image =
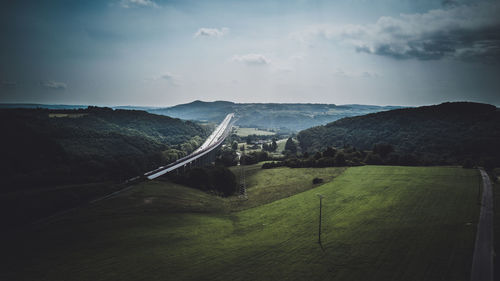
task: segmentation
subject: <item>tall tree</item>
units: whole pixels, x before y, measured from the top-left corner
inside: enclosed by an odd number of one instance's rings
[[[285,150],[287,150],[293,153],[296,153],[297,151],[297,146],[296,144],[290,136],[287,141],[285,145]]]

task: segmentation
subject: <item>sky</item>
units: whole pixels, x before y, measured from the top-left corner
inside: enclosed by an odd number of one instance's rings
[[[220,0],[206,1],[184,0],[88,0],[22,1],[0,1],[0,103],[90,104],[99,105],[167,106],[199,100],[209,101],[226,100],[238,102],[321,103],[346,104],[405,105],[412,106],[434,104],[449,101],[471,101],[488,103],[500,106],[500,0],[285,0],[256,0],[252,1]]]

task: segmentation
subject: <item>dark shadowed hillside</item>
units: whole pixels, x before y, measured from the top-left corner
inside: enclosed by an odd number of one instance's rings
[[[353,105],[317,104],[305,104],[265,103],[236,103],[225,101],[206,102],[200,101],[195,101],[191,103],[178,105],[173,107],[156,109],[150,109],[149,112],[165,115],[182,119],[204,121],[219,122],[229,113],[236,112],[240,118],[235,125],[243,127],[253,127],[265,129],[280,129],[296,131],[334,121],[344,117],[360,115],[375,112],[393,109],[400,107],[388,106]]]
[[[209,129],[191,122],[153,114],[142,111],[119,110],[91,107],[87,109],[71,110],[26,109],[0,109],[0,129],[2,133],[2,144],[0,148],[0,172],[4,182],[2,190],[9,190],[21,186],[38,186],[106,180],[120,180],[137,175],[161,164],[173,161],[189,153],[201,144]]]
[[[298,138],[303,151],[311,152],[325,149],[329,146],[341,147],[346,146],[353,146],[359,149],[366,150],[372,149],[375,144],[389,144],[393,146],[396,153],[415,156],[424,162],[438,164],[448,164],[459,163],[467,159],[471,159],[477,163],[483,162],[500,161],[500,151],[497,147],[500,143],[500,110],[493,105],[474,103],[458,102],[456,103],[444,103],[439,105],[395,110],[342,119],[323,126],[314,127],[300,132]]]

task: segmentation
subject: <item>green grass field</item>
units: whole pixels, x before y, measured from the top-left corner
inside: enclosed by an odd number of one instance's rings
[[[230,206],[232,211],[246,209],[262,205],[268,203],[300,193],[318,186],[313,184],[312,181],[315,177],[323,179],[325,183],[331,181],[345,171],[346,167],[311,168],[291,169],[293,168],[283,167],[272,169],[261,169],[262,163],[252,165],[244,166],[231,167],[231,171],[236,175],[238,182],[240,182],[240,169],[244,169],[247,189],[248,200],[241,200],[237,198],[230,198]]]
[[[249,135],[267,136],[268,135],[275,135],[275,133],[273,132],[268,131],[260,130],[256,128],[236,128],[235,130],[236,135],[240,136],[241,137],[245,137]]]
[[[469,275],[478,211],[477,196],[479,179],[477,171],[453,167],[398,167],[364,166],[350,168],[327,183],[283,199],[241,211],[234,211],[231,200],[214,197],[196,190],[161,182],[149,182],[116,198],[74,212],[49,224],[39,225],[2,240],[2,255],[8,258],[1,264],[0,280],[469,280]],[[256,190],[267,185],[266,180],[277,182],[283,186],[305,183],[310,176],[306,169],[283,169],[275,170],[284,174],[282,178],[269,179],[261,174],[269,171],[257,170],[249,178]],[[323,194],[323,250],[317,242],[318,204],[317,192]]]

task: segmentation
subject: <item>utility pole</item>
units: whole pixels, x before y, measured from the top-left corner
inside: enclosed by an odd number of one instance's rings
[[[246,190],[245,173],[244,166],[244,158],[245,154],[243,151],[240,155],[239,161],[238,165],[240,166],[240,198],[243,198],[248,199],[247,193]]]
[[[319,216],[319,221],[318,238],[318,242],[321,246],[321,231],[322,215],[322,200],[324,196],[321,194],[316,194],[320,199]]]

